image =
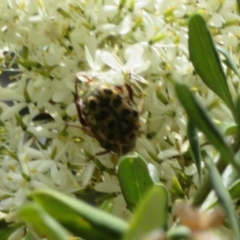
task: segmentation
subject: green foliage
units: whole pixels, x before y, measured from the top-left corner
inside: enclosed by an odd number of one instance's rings
[[[69,235],[65,229],[54,219],[39,206],[38,204],[34,203],[30,203],[25,205],[19,210],[18,214],[20,219],[24,221],[30,226],[35,229],[35,230],[39,235],[40,236],[44,236],[50,239],[60,240],[64,240],[68,238],[70,236]]]
[[[31,193],[30,198],[40,205],[47,213],[72,233],[85,239],[100,239],[105,240],[114,238],[115,239],[120,239],[123,233],[127,230],[128,226],[127,223],[122,220],[95,208],[85,203],[59,193],[54,191],[44,189],[42,190],[38,190]]]
[[[135,213],[130,221],[130,229],[126,233],[123,240],[135,240],[139,239],[146,234],[158,228],[166,229],[167,225],[168,201],[168,193],[164,185],[160,184],[157,176],[157,172],[156,168],[152,165],[147,163],[140,155],[134,154],[136,155],[123,157],[120,162],[118,168],[118,175],[123,194],[127,204],[131,210]]]
[[[140,156],[136,155],[123,158],[119,165],[119,178],[122,178],[122,185],[124,189],[126,200],[132,199],[131,192],[135,198],[135,193],[138,192],[136,199],[139,203],[134,211],[134,214],[129,224],[117,218],[95,208],[85,203],[51,190],[38,190],[31,193],[29,197],[33,202],[25,205],[19,210],[18,215],[19,219],[23,221],[34,229],[37,233],[50,239],[66,239],[68,235],[65,229],[77,236],[87,239],[122,239],[123,235],[125,239],[139,239],[139,237],[157,228],[161,228],[166,229],[167,225],[168,201],[168,194],[166,188],[156,180],[156,171],[152,165],[148,168],[146,163]],[[146,177],[151,184],[147,185],[142,181],[136,177],[130,182],[122,176],[121,171],[126,171],[128,177],[139,176]],[[131,189],[126,187],[127,183],[132,185]],[[151,177],[155,178],[154,182]]]
[[[204,20],[202,16],[197,14],[192,17],[189,22],[189,50],[190,58],[197,72],[202,79],[203,82],[223,100],[234,114],[234,105],[229,89],[227,85],[226,77],[223,70],[222,65],[215,46],[209,31]]]
[[[192,151],[192,155],[196,165],[199,177],[200,181],[201,179],[201,161],[200,148],[198,138],[198,133],[196,128],[194,124],[193,125],[191,121],[188,121],[187,130],[187,134],[190,145]]]
[[[154,183],[149,173],[147,164],[144,160],[144,159],[137,155],[133,156],[128,156],[121,159],[118,168],[118,176],[123,195],[126,201],[127,205],[130,210],[133,210],[139,202],[143,197],[145,193],[150,187],[154,185]]]
[[[235,107],[227,83],[225,74],[213,40],[202,16],[198,15],[194,15],[189,22],[189,49],[190,57],[196,71],[199,75],[204,83],[222,99],[231,111],[236,122],[239,126],[240,122],[239,107],[239,99],[237,102]],[[232,133],[236,134],[236,143],[232,145],[228,143],[225,137],[218,128],[212,121],[210,116],[205,108],[198,100],[186,85],[176,83],[176,90],[178,97],[184,108],[190,120],[192,129],[191,132],[195,131],[195,127],[202,131],[212,145],[217,149],[221,156],[217,161],[217,164],[224,160],[227,163],[222,166],[227,166],[230,162],[232,171],[238,174],[238,179],[240,174],[237,158],[235,155],[238,150],[240,130],[235,127]],[[234,204],[231,198],[236,198],[236,193],[239,192],[238,180],[227,189],[222,182],[220,174],[213,160],[209,159],[209,156],[205,155],[203,159],[207,168],[208,172],[205,182],[209,182],[217,195],[218,201],[224,208],[232,229],[234,232],[235,239],[240,239],[239,220],[236,214]],[[239,77],[239,72],[235,64],[226,50],[218,47],[219,51],[225,56],[227,66]],[[194,155],[197,167],[199,164],[199,152],[198,143],[196,140],[195,142],[196,132],[192,138],[188,133],[191,148],[195,156]],[[226,183],[231,183],[233,180],[224,179]],[[208,187],[203,185],[201,189]],[[221,167],[221,172],[225,169]],[[230,175],[227,176],[231,179]],[[228,136],[230,133],[228,130]]]
[[[239,174],[240,174],[240,170],[234,159],[234,155],[233,151],[229,145],[226,141],[224,137],[215,125],[208,114],[206,110],[200,103],[187,86],[183,84],[177,83],[176,84],[176,92],[180,101],[185,109],[190,120],[195,126],[205,134],[208,139],[217,149],[222,155],[224,160],[225,161],[232,164],[235,169],[237,169]]]
[[[141,202],[137,207],[131,220],[130,221],[130,228],[123,239],[124,240],[137,240],[148,233],[154,230],[159,229],[166,229],[167,225],[168,209],[168,194],[166,189],[163,185],[159,184],[151,188],[147,193]]]
[[[209,172],[211,182],[213,186],[214,191],[215,191],[220,203],[224,208],[225,210],[230,223],[235,234],[235,240],[236,240],[240,239],[240,228],[236,212],[232,201],[229,193],[222,183],[222,180],[212,160],[206,159],[205,163],[207,168]]]
[[[37,233],[50,239],[67,239],[68,234],[65,229],[76,236],[91,240],[96,239],[136,239],[158,228],[166,229],[167,225],[168,201],[168,194],[166,188],[161,184],[157,178],[156,170],[153,165],[149,165],[138,155],[124,157],[119,164],[118,173],[123,193],[129,206],[136,208],[129,224],[113,216],[95,208],[85,203],[59,193],[54,191],[44,189],[32,192],[29,197],[33,202],[25,205],[18,211],[18,218],[23,221],[33,229]]]
[[[0,228],[0,232],[1,240],[8,240],[9,236],[16,230],[20,227],[18,225],[16,226],[8,226],[3,218],[2,220],[1,218],[0,225],[1,225]]]

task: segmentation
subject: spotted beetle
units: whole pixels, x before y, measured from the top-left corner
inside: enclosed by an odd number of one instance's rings
[[[137,138],[140,134],[140,113],[133,99],[133,90],[129,84],[125,84],[125,86],[117,86],[110,84],[93,82],[93,80],[84,75],[76,76],[75,86],[74,99],[80,123],[84,132],[98,141],[100,145],[105,151],[99,154],[104,154],[112,151],[113,152],[119,155],[125,154],[132,150],[135,146]],[[78,82],[81,76],[87,79],[88,89],[87,91],[83,93],[81,97],[79,95]]]

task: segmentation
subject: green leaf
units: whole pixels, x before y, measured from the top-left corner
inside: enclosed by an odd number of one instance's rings
[[[228,191],[227,190],[223,184],[221,177],[218,172],[212,160],[206,159],[205,163],[209,173],[212,185],[220,203],[222,205],[225,210],[231,226],[233,231],[234,231],[235,236],[235,240],[239,240],[240,238],[240,228],[237,215],[235,209],[234,205]]]
[[[240,183],[239,176],[237,170],[232,167],[233,166],[228,166],[227,170],[226,170],[222,176],[222,177],[224,184],[228,190],[231,197],[234,201],[238,200],[240,197]],[[238,151],[235,155],[235,159],[238,165],[239,163],[240,165],[240,151]],[[210,207],[216,205],[217,203],[217,199],[215,198],[213,198],[208,204]],[[204,186],[204,189],[206,189],[206,186]],[[217,162],[216,167],[218,164]],[[219,168],[218,171],[219,173]]]
[[[29,48],[27,46],[23,45],[22,52],[22,53],[21,55],[23,59],[28,59],[29,53]]]
[[[58,8],[57,11],[58,12],[64,17],[70,19],[72,18],[70,14],[62,8]]]
[[[154,186],[149,190],[135,210],[132,218],[130,221],[130,228],[122,240],[138,240],[145,235],[157,229],[166,229],[167,225],[168,218],[167,213],[168,215],[168,194],[166,189],[163,185],[159,184]]]
[[[1,237],[0,239],[3,240],[8,240],[9,236],[16,230],[20,227],[18,226],[13,226],[15,227],[11,227],[1,228],[0,231],[0,237]]]
[[[154,185],[154,183],[149,172],[147,164],[143,158],[136,154],[132,156],[126,156],[121,159],[119,163],[118,170],[118,176],[123,195],[126,201],[127,205],[130,210],[133,210],[138,203],[143,197],[146,192],[150,187]]]
[[[38,62],[30,60],[29,60],[20,59],[16,62],[26,69],[31,70],[33,68],[40,68],[43,66]]]
[[[222,47],[218,46],[217,49],[225,58],[226,60],[225,62],[228,67],[240,78],[240,74],[237,66],[226,49]]]
[[[24,205],[19,209],[18,214],[19,218],[25,222],[30,226],[41,236],[48,237],[46,238],[57,240],[66,240],[70,236],[68,232],[55,220],[41,208],[38,204],[34,203],[29,203]]]
[[[15,117],[17,122],[24,131],[28,128],[27,127],[23,121],[21,116],[19,114],[15,114]]]
[[[21,226],[19,224],[15,225],[9,226],[9,222],[8,224],[5,220],[6,215],[2,213],[0,213],[0,239],[3,240],[8,240],[9,236],[16,230]]]
[[[235,181],[232,185],[227,188],[228,191],[232,200],[235,201],[240,199],[240,179],[239,179]],[[213,208],[213,207],[218,205],[218,199],[214,197],[209,201],[209,202],[207,206],[208,209]]]
[[[79,201],[75,199],[55,191],[47,189],[40,189],[32,192],[30,196],[34,201],[38,203],[54,218],[59,222],[67,229],[76,235],[85,239],[86,240],[90,240],[94,239],[103,240],[121,239],[122,236],[128,228],[128,224],[124,221],[107,213],[97,209],[79,200]]]
[[[150,177],[151,177],[152,181],[156,184],[160,183],[159,178],[159,174],[157,169],[153,164],[149,163],[147,165]]]
[[[177,83],[175,85],[177,95],[187,114],[189,119],[197,128],[203,132],[211,143],[221,154],[224,160],[228,163],[232,164],[234,168],[238,171],[238,172],[240,176],[240,170],[234,159],[234,155],[233,151],[230,147],[226,142],[223,135],[220,132],[214,124],[204,108],[197,100],[193,94],[187,86],[183,84]]]
[[[190,121],[188,121],[187,130],[187,134],[190,146],[194,161],[196,165],[198,173],[199,178],[201,181],[201,159],[199,143],[198,139],[198,135],[197,130],[194,124]]]
[[[30,231],[28,231],[28,233],[26,235],[23,240],[36,240],[36,239]]]
[[[237,4],[238,12],[240,12],[240,0],[236,0]]]
[[[225,186],[229,188],[229,191],[233,186],[233,185],[239,178],[238,172],[237,170],[239,169],[236,169],[231,166],[229,166],[227,170],[224,172],[223,179]],[[238,165],[240,165],[240,150],[238,150],[235,155],[235,159]],[[237,146],[239,146],[238,144]],[[240,195],[239,196],[240,198]]]
[[[233,200],[239,199],[240,197],[240,179],[236,180],[231,186],[229,186],[228,190],[230,195]]]
[[[238,133],[238,126],[235,125],[230,127],[225,131],[224,135],[225,134],[226,136],[230,136],[235,135]]]
[[[227,84],[225,75],[216,49],[210,33],[205,22],[203,16],[197,14],[190,18],[189,25],[189,48],[190,58],[192,62],[195,69],[205,84],[213,91],[223,100],[233,113],[235,113],[233,101]]]
[[[238,126],[238,136],[237,134],[238,138],[237,141],[240,142],[240,114],[238,114],[236,116],[236,122]],[[239,113],[240,109],[240,96],[238,96],[236,103],[236,111]]]
[[[182,225],[178,226],[177,226],[171,229],[167,232],[166,236],[168,240],[179,240],[179,239],[183,240],[187,239],[188,240],[192,239],[192,233],[190,229],[184,226],[180,226]]]
[[[184,198],[184,193],[180,183],[179,184],[179,179],[177,177],[173,177],[172,180],[172,186],[171,190],[170,190],[172,194],[171,195],[172,197],[183,198]]]

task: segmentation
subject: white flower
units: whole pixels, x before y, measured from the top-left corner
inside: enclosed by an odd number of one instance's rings
[[[82,131],[72,94],[74,87],[76,76],[86,75],[96,81],[119,85],[132,82],[134,93],[134,99],[138,104],[144,98],[144,108],[141,114],[141,127],[142,133],[137,142],[134,150],[157,168],[160,178],[165,180],[168,187],[176,173],[182,170],[197,184],[196,170],[193,164],[183,170],[178,161],[188,152],[189,144],[186,135],[186,127],[187,119],[184,111],[176,97],[174,86],[174,81],[182,81],[196,91],[200,100],[210,111],[211,117],[218,122],[233,121],[230,111],[213,92],[208,89],[194,73],[194,69],[189,59],[187,25],[189,16],[196,12],[204,12],[209,25],[218,30],[214,39],[229,51],[235,61],[239,66],[238,42],[239,26],[233,22],[239,21],[235,0],[222,1],[214,0],[209,1],[151,0],[124,1],[126,5],[120,6],[120,1],[104,1],[52,0],[32,1],[2,0],[0,4],[0,31],[1,69],[12,73],[12,81],[7,88],[0,88],[1,126],[2,148],[0,166],[0,188],[1,208],[9,212],[18,208],[25,200],[27,191],[41,187],[52,188],[70,195],[88,186],[102,193],[118,193],[113,205],[113,213],[126,218],[129,214],[122,196],[118,180],[114,174],[107,173],[106,168],[114,168],[111,153],[99,156],[95,154],[102,150],[97,140],[87,135]],[[236,98],[240,89],[239,78],[228,73],[228,82],[232,95]],[[52,119],[51,121],[33,121],[33,118],[41,112],[48,112]],[[104,165],[100,172],[100,182],[95,182],[97,166],[95,162]],[[207,150],[210,156],[216,154],[210,146]],[[78,128],[66,127],[66,122],[78,126]],[[205,138],[199,133],[201,144],[206,143]],[[4,56],[4,49],[9,52],[9,57]],[[26,109],[24,117],[18,115]],[[190,186],[190,191],[194,193],[195,187]],[[20,69],[15,68],[17,61]],[[11,101],[12,105],[3,101]]]
[[[95,186],[95,190],[102,192],[108,193],[111,192],[119,192],[121,191],[117,178],[113,176],[111,177],[108,173],[104,172],[103,175],[103,182],[97,183]]]

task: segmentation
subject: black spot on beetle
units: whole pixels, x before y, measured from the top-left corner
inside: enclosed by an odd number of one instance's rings
[[[121,116],[124,117],[127,115],[129,115],[131,113],[129,109],[125,109],[121,110]]]
[[[113,140],[115,137],[113,133],[109,133],[107,136],[107,137],[109,140]]]
[[[110,95],[112,94],[112,90],[108,88],[106,88],[103,90],[105,94]]]
[[[135,134],[133,133],[132,134],[131,133],[129,137],[131,140],[135,138]]]
[[[116,125],[116,121],[114,120],[110,120],[108,123],[108,128],[109,130],[113,130],[114,129]]]
[[[109,116],[109,112],[107,110],[104,110],[100,111],[99,115],[102,120],[103,120]]]
[[[99,107],[101,108],[105,108],[103,107],[109,106],[110,102],[110,97],[101,97],[99,100]]]
[[[113,99],[113,103],[112,103],[114,108],[115,108],[119,107],[122,102],[122,97],[119,95],[118,94],[114,100]]]
[[[97,102],[95,100],[91,99],[88,104],[89,104],[89,108],[92,110],[95,110],[97,106]]]
[[[101,110],[99,114],[94,115],[95,119],[98,121],[102,121],[106,119],[109,115],[109,112],[106,110]]]
[[[103,100],[106,105],[108,105],[109,104],[111,100],[110,97],[104,97]]]
[[[133,111],[132,113],[135,118],[137,118],[139,114],[138,115],[138,111],[134,110]]]
[[[102,102],[100,102],[98,106],[101,108],[104,108],[106,105]]]

